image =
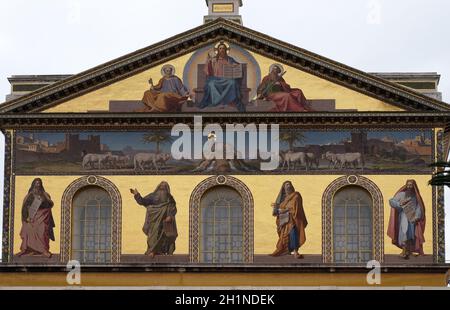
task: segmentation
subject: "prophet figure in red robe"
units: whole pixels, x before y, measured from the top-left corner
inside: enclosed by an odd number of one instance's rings
[[[22,227],[20,232],[20,236],[22,240],[20,251],[17,255],[19,256],[26,255],[42,255],[49,258],[53,255],[49,252],[50,247],[50,240],[55,241],[54,230],[55,225],[51,210],[54,204],[49,194],[45,190],[41,179],[36,177],[33,181],[27,195],[25,196],[22,207]]]
[[[275,105],[271,112],[306,112],[311,110],[303,93],[303,91],[297,88],[293,88],[288,84],[286,82],[283,77],[284,73],[281,65],[276,64],[271,66],[270,73],[264,77],[257,91],[258,99],[261,99],[273,102]]]

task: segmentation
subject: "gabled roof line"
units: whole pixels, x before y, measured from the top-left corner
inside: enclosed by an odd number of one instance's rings
[[[211,22],[182,33],[160,42],[110,61],[14,100],[0,105],[0,113],[34,112],[43,110],[69,99],[105,86],[162,63],[190,52],[211,43],[211,40],[226,39],[260,54],[277,59],[299,69],[339,84],[354,90],[407,109],[427,111],[450,111],[450,106],[440,101],[415,92],[406,87],[390,82],[287,43],[221,18],[219,18]]]
[[[322,56],[293,45],[268,36],[251,29],[240,26],[228,21],[224,20],[229,26],[234,26],[241,35],[245,34],[242,29],[253,34],[258,37],[258,41],[270,46],[278,45],[287,53],[295,54],[311,62],[333,70],[359,80],[364,80],[376,86],[388,89],[392,92],[398,95],[404,95],[405,91],[409,95],[409,99],[415,100],[417,99],[421,101],[421,103],[426,104],[431,101],[445,110],[450,110],[450,106],[443,102],[426,96],[416,92],[404,86],[393,83],[344,64]],[[401,92],[396,90],[401,88]]]
[[[218,22],[214,21],[208,24],[200,26],[162,41],[107,62],[72,76],[68,78],[40,89],[24,96],[4,103],[0,105],[0,112],[10,112],[8,108],[12,105],[12,110],[17,103],[23,104],[46,97],[48,94],[56,91],[60,91],[84,82],[91,79],[128,65],[134,62],[138,62],[143,59],[159,52],[164,52],[165,50],[173,48],[180,44],[178,41],[181,37],[187,40],[193,39],[199,35],[203,35],[211,30],[206,31],[205,26],[212,26]],[[149,62],[150,67],[154,65],[154,62]],[[212,27],[213,30],[221,28],[216,26],[217,27]],[[121,74],[119,80],[123,78]]]

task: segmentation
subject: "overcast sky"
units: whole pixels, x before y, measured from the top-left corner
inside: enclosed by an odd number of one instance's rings
[[[373,72],[439,72],[442,76],[440,86],[445,102],[450,102],[450,42],[448,38],[450,26],[450,1],[445,0],[250,0],[243,0],[244,4],[241,10],[245,26],[364,71]],[[23,0],[0,0],[0,103],[11,89],[6,77],[19,74],[74,74],[147,46],[202,24],[207,8],[204,0],[41,0],[37,1]]]

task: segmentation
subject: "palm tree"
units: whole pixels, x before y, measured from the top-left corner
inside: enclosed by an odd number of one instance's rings
[[[173,137],[169,134],[165,132],[157,131],[159,132],[148,133],[143,135],[142,141],[145,143],[155,143],[156,145],[156,153],[159,154],[160,152],[160,145],[163,144],[168,143],[173,141]]]
[[[280,140],[285,142],[288,143],[289,147],[289,148],[292,152],[294,148],[297,143],[301,144],[305,142],[306,141],[306,137],[301,133],[296,131],[284,131],[280,133]]]
[[[429,185],[436,186],[449,186],[450,188],[450,170],[447,169],[450,168],[450,162],[437,162],[429,166],[433,167],[438,168],[438,172],[434,173],[432,178],[429,182]]]

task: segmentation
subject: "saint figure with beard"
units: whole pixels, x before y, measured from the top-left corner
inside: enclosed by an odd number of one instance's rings
[[[156,255],[173,255],[175,248],[175,241],[178,235],[175,218],[177,212],[176,203],[170,192],[170,188],[168,182],[161,182],[157,187],[154,192],[144,197],[143,198],[136,188],[130,190],[138,204],[145,207],[147,209],[143,231],[147,237],[147,250],[145,254],[153,258]]]
[[[296,258],[303,259],[303,256],[299,252],[300,247],[306,242],[306,237],[305,230],[308,224],[303,207],[303,202],[302,197],[299,192],[296,191],[293,185],[290,181],[283,182],[283,184],[276,201],[272,206],[273,210],[272,215],[276,217],[277,231],[279,239],[276,246],[276,250],[270,256],[278,256],[289,255],[293,252]]]
[[[25,196],[22,207],[22,227],[20,233],[20,235],[22,242],[18,256],[29,255],[41,255],[50,258],[52,255],[49,250],[49,244],[50,240],[55,241],[54,230],[55,225],[51,210],[54,204],[49,194],[45,190],[41,179],[36,177],[33,181],[27,195]]]
[[[392,243],[402,250],[401,257],[408,260],[411,254],[418,255],[424,255],[423,244],[425,241],[424,235],[426,218],[425,217],[425,208],[424,203],[415,180],[408,180],[404,186],[398,190],[394,197],[389,202],[391,207],[391,211],[388,230],[388,236],[392,239]]]

